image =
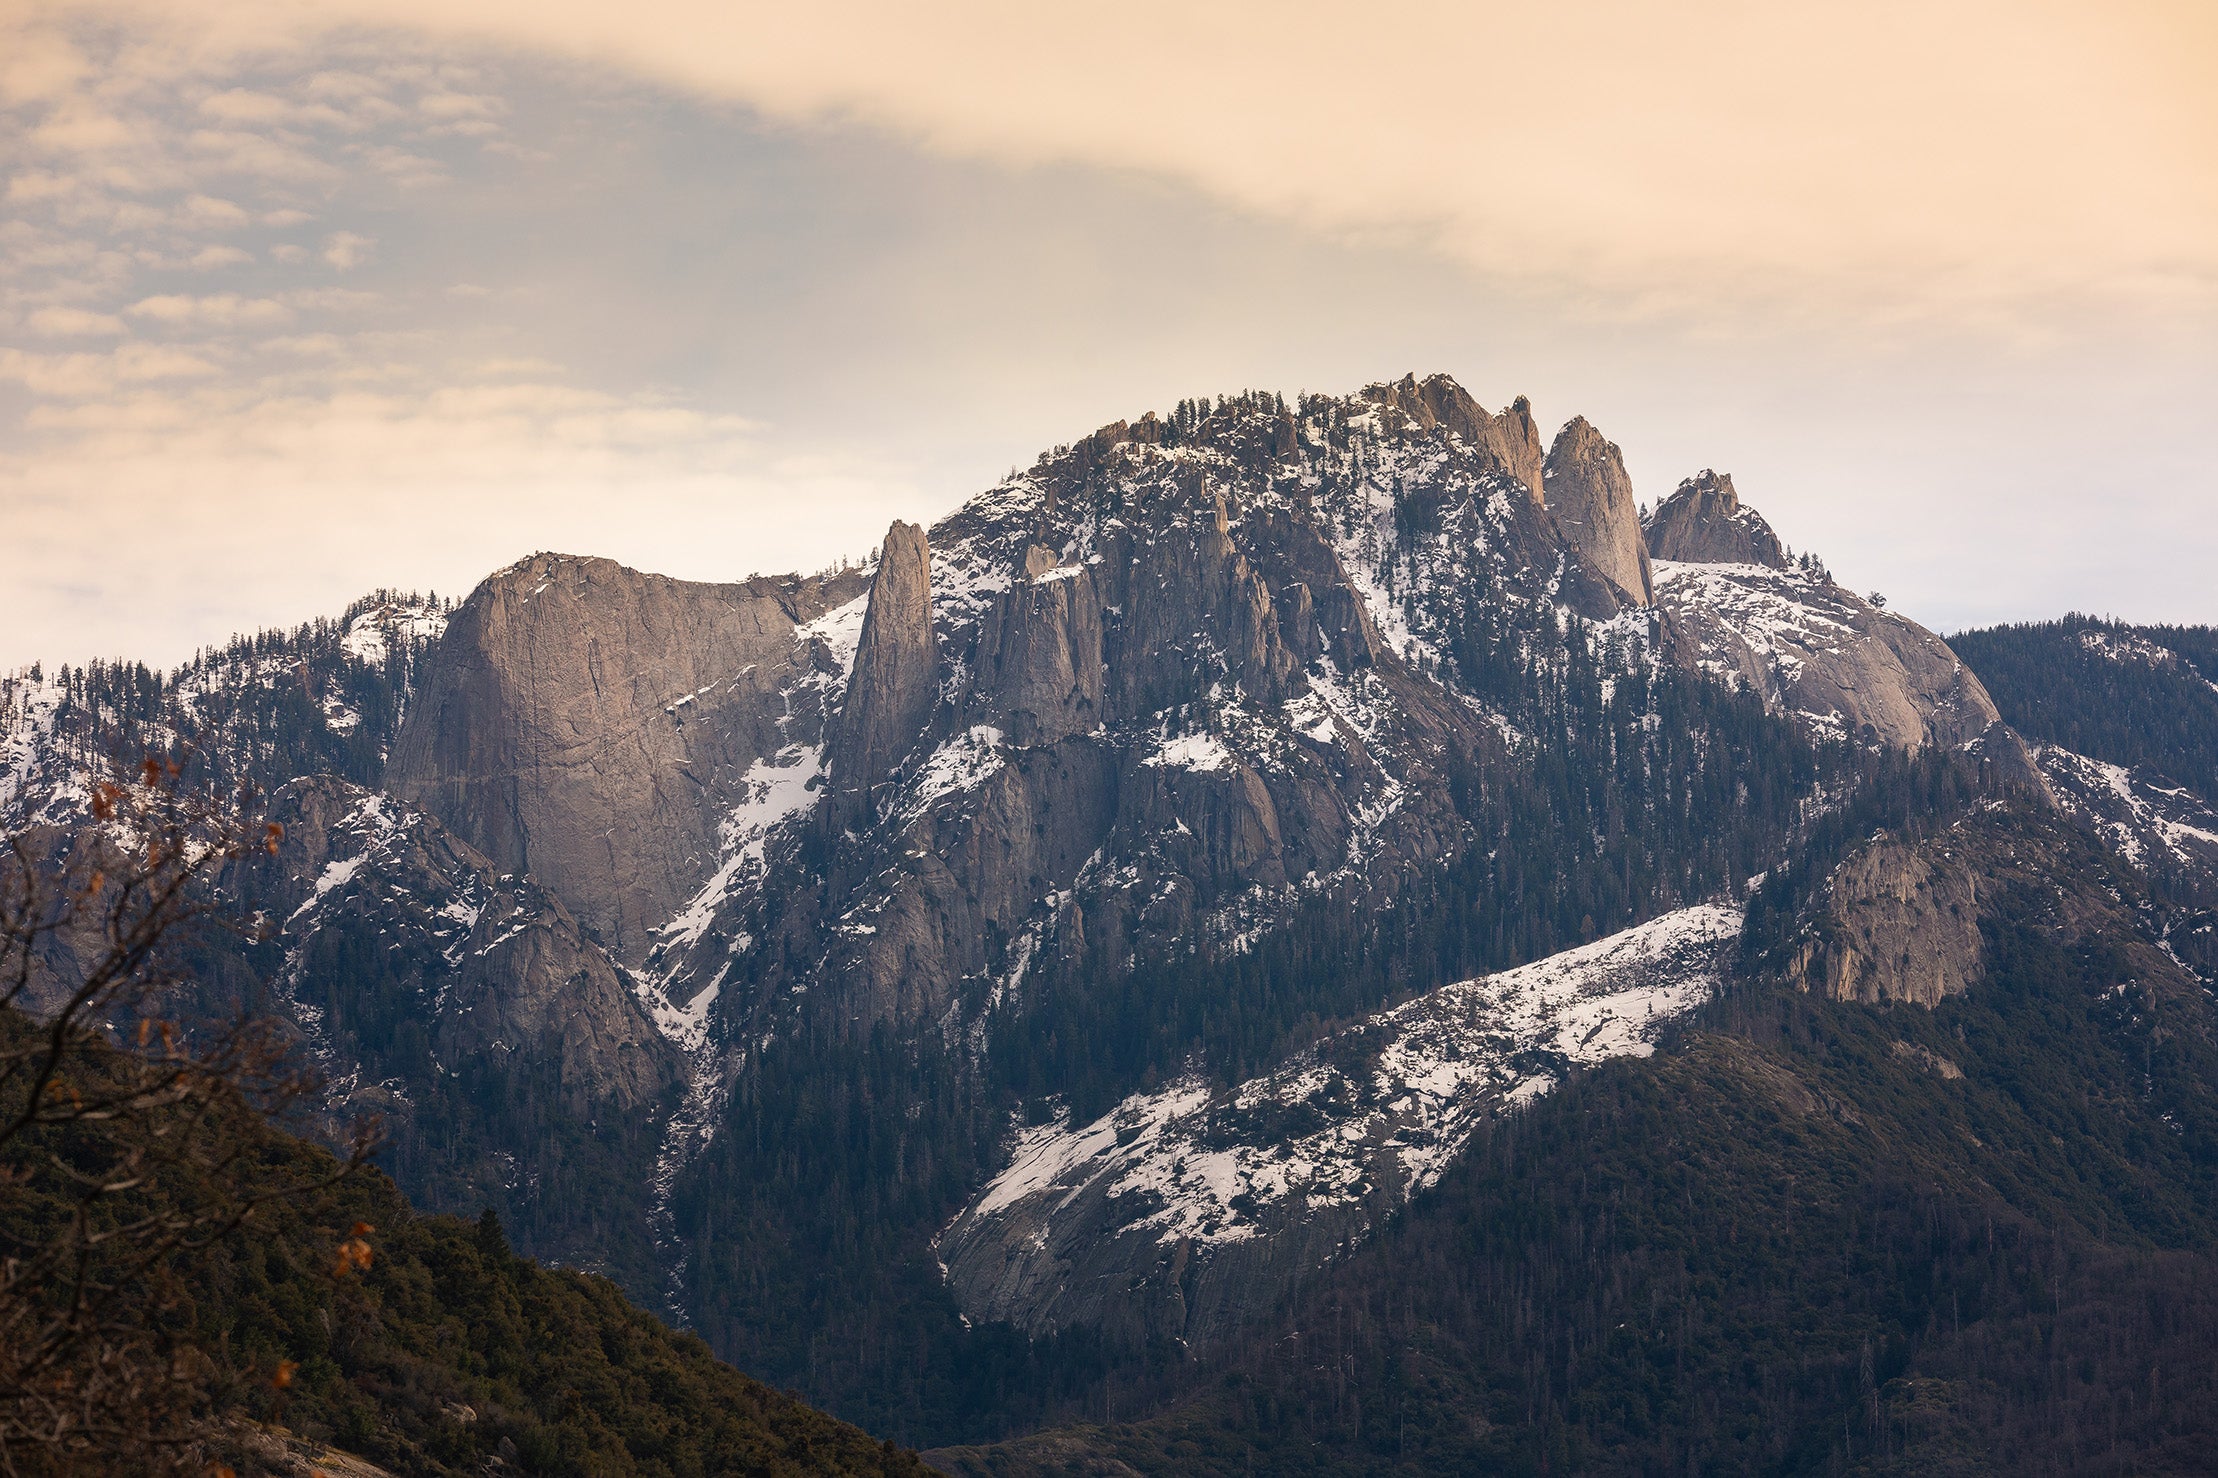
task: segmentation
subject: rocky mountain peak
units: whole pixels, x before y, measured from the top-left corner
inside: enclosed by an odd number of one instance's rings
[[[932,627],[931,556],[926,532],[918,526],[897,520],[889,527],[871,589],[859,645],[831,750],[832,780],[837,792],[867,794],[914,744],[930,715],[938,696],[937,648]],[[1052,551],[1030,544],[1023,556],[1026,575],[1054,564]]]
[[[1363,393],[1366,399],[1396,408],[1423,429],[1443,429],[1465,439],[1492,458],[1503,471],[1523,482],[1536,503],[1543,499],[1545,455],[1529,401],[1521,395],[1500,415],[1491,414],[1451,377],[1437,373],[1421,381],[1409,373],[1397,382],[1368,386]]]
[[[1634,604],[1651,605],[1654,599],[1648,552],[1631,483],[1618,448],[1582,417],[1575,417],[1559,431],[1550,449],[1544,471],[1545,502],[1586,563],[1614,583]]]
[[[1652,558],[1677,562],[1755,564],[1783,570],[1788,565],[1782,544],[1761,515],[1741,504],[1730,476],[1707,469],[1684,481],[1654,512],[1646,524],[1647,549]]]

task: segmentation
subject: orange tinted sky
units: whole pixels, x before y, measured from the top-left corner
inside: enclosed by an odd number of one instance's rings
[[[1491,404],[1527,391],[1550,423],[1584,411],[1625,446],[1645,497],[1702,464],[1726,465],[1791,538],[1939,625],[2079,607],[2217,620],[2212,461],[2193,428],[2218,388],[2218,9],[2206,4],[1596,4],[1544,6],[589,4],[521,0],[72,5],[0,11],[7,210],[0,316],[0,512],[31,559],[0,576],[0,662],[125,650],[168,660],[239,625],[302,618],[374,582],[455,586],[532,547],[576,547],[694,576],[818,562],[868,546],[888,515],[935,513],[1042,445],[1180,396],[1251,385],[1343,389],[1408,368],[1449,370]]]

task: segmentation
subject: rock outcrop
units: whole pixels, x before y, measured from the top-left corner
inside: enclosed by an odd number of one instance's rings
[[[1548,453],[1544,474],[1545,503],[1589,567],[1612,582],[1630,604],[1653,604],[1649,555],[1632,486],[1619,449],[1582,417],[1576,417],[1560,430]]]
[[[1884,837],[1846,859],[1827,882],[1820,920],[1789,963],[1788,977],[1803,989],[1836,999],[1869,1003],[1905,1001],[1930,1007],[1977,984],[1984,976],[1978,876],[1968,855],[1938,839],[1915,845]]]
[[[270,941],[209,970],[241,964],[269,985],[268,1003],[292,1021],[325,1081],[326,1120],[341,1125],[366,1112],[380,1115],[389,1141],[380,1163],[426,1209],[466,1214],[492,1205],[518,1245],[535,1256],[608,1272],[641,1297],[658,1292],[649,1188],[638,1170],[652,1158],[687,1078],[687,1064],[636,996],[633,982],[557,897],[528,877],[504,870],[425,813],[384,794],[325,777],[296,780],[269,799],[269,815],[284,828],[276,855],[252,852],[224,878],[225,891],[274,925]]]
[[[871,754],[889,756],[866,836],[840,820],[829,872],[797,898],[777,884],[736,904],[714,933],[777,941],[738,957],[771,973],[746,989],[750,1000],[786,1001],[787,962],[820,952],[808,978],[832,979],[861,1020],[963,1012],[966,991],[1008,989],[1045,959],[1123,958],[1192,934],[1234,932],[1286,909],[1303,884],[1367,886],[1347,865],[1360,838],[1380,879],[1405,860],[1443,855],[1459,831],[1444,772],[1494,741],[1472,715],[1411,675],[1379,635],[1330,542],[1288,507],[1241,503],[1145,442],[1117,442],[1127,469],[1117,516],[1103,521],[1064,495],[1061,476],[1082,487],[1087,468],[1043,469],[993,505],[966,510],[932,531],[935,628],[944,677]],[[854,715],[881,733],[859,655],[837,745]],[[1389,791],[1405,798],[1366,822],[1363,813]]]
[[[1788,565],[1784,549],[1766,521],[1754,510],[1742,506],[1730,476],[1706,470],[1683,482],[1651,515],[1645,528],[1648,553],[1653,560],[1687,563],[1755,564],[1783,570]]]
[[[1653,568],[1657,605],[1670,617],[1678,660],[1761,694],[1769,708],[1801,717],[1823,731],[1862,742],[1916,749],[1933,742],[1956,748],[1977,739],[1999,723],[1999,714],[1978,679],[1935,634],[1892,612],[1881,609],[1814,572],[1657,561]]]
[[[1481,605],[1560,638],[1559,608],[1608,621],[1626,597],[1587,563],[1508,461],[1531,416],[1488,417],[1452,382],[1439,377],[1292,413],[1267,396],[1217,406],[1203,421],[1114,423],[974,500],[930,531],[890,536],[831,745],[834,792],[869,773],[868,797],[763,838],[765,863],[705,914],[688,977],[726,979],[724,1010],[783,1012],[824,1007],[851,1021],[927,1018],[964,1023],[1047,967],[1131,959],[1199,937],[1227,944],[1264,933],[1308,895],[1336,890],[1382,897],[1469,842],[1454,779],[1502,763],[1501,727],[1429,674]]]
[[[373,1081],[424,1069],[399,1042],[408,1024],[420,1031],[433,1063],[480,1066],[505,1061],[558,1087],[563,1110],[581,1119],[600,1113],[654,1114],[683,1079],[683,1060],[658,1031],[618,968],[561,902],[531,880],[506,872],[430,817],[383,795],[327,777],[296,781],[271,798],[268,815],[284,829],[281,845],[244,888],[276,919],[287,957],[277,979],[316,1039],[345,1061],[362,1063]],[[357,958],[372,939],[377,969],[366,974]]]
[[[823,678],[836,678],[835,658],[798,629],[862,593],[861,574],[706,584],[643,574],[606,560],[541,554],[488,578],[453,615],[396,744],[386,784],[396,796],[429,811],[506,871],[530,872],[629,963],[645,957],[654,933],[720,866],[719,826],[738,803],[750,767],[790,746],[821,741]]]
[[[1489,413],[1452,378],[1438,373],[1420,381],[1411,373],[1398,382],[1370,386],[1363,394],[1372,401],[1394,406],[1422,430],[1440,429],[1462,438],[1485,457],[1493,467],[1519,480],[1535,503],[1543,500],[1545,454],[1529,401],[1521,395],[1500,415]]]
[[[829,750],[831,784],[839,795],[865,800],[916,742],[938,698],[937,649],[932,629],[930,551],[923,529],[897,520],[889,528],[871,584],[861,636]]]

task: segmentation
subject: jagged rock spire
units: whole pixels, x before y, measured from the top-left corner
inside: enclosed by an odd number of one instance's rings
[[[1542,502],[1545,457],[1529,401],[1521,395],[1499,416],[1488,412],[1451,377],[1437,373],[1421,381],[1407,373],[1400,381],[1368,387],[1364,393],[1371,400],[1394,406],[1426,429],[1438,426],[1460,436],[1493,457],[1502,470],[1524,482],[1535,502]]]
[[[932,712],[938,693],[937,650],[932,629],[929,546],[924,529],[897,519],[888,530],[872,585],[863,629],[831,750],[831,781],[837,793],[868,793],[911,747]]]
[[[1780,541],[1759,513],[1741,505],[1730,476],[1707,469],[1682,483],[1651,516],[1646,525],[1647,549],[1653,559],[1687,563],[1725,563],[1756,564],[1784,570],[1788,563]]]
[[[1643,605],[1653,604],[1654,596],[1647,551],[1632,488],[1619,448],[1582,417],[1576,417],[1559,431],[1547,457],[1544,474],[1545,501],[1587,565],[1611,581],[1634,602]]]

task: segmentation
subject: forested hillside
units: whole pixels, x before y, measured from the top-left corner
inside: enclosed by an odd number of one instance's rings
[[[181,1241],[146,1275],[109,1329],[112,1349],[152,1348],[184,1374],[186,1432],[212,1458],[258,1473],[289,1449],[306,1463],[330,1447],[409,1476],[514,1471],[546,1475],[921,1474],[916,1458],[777,1393],[717,1361],[702,1342],[633,1307],[607,1279],[543,1267],[513,1253],[490,1209],[476,1221],[417,1214],[385,1176],[369,1168],[301,1197],[283,1190],[325,1182],[341,1169],[329,1152],[264,1124],[244,1102],[220,1101],[212,1114],[189,1103],[151,1116],[151,1132],[197,1138],[202,1148],[98,1211],[105,1226],[201,1217],[209,1208],[262,1200],[233,1233]],[[78,1198],[63,1163],[99,1163],[115,1131],[98,1119],[11,1138],[0,1151],[0,1246],[10,1258],[31,1256]],[[72,1466],[18,1440],[5,1451],[30,1472],[120,1471]],[[0,1006],[0,1043],[11,1063],[32,1025],[14,1009]],[[140,1244],[129,1238],[93,1246],[92,1263],[126,1265]],[[25,1078],[13,1071],[0,1081],[0,1112],[20,1112]],[[87,1093],[101,1080],[100,1049],[72,1060]],[[13,1315],[40,1291],[8,1287],[0,1310]],[[170,1461],[160,1449],[145,1449],[141,1461]]]
[[[1092,1423],[999,1447],[933,1455],[958,1473],[1051,1473],[1082,1457],[1115,1457],[1139,1470],[1207,1473],[1805,1471],[1903,1472],[2202,1472],[2218,1435],[2218,1015],[2201,986],[2136,937],[2132,883],[2084,838],[2034,814],[1977,811],[1941,832],[1990,868],[1997,899],[1983,924],[1992,972],[1984,986],[1939,1005],[1846,1006],[1755,978],[1714,1006],[1670,1052],[1606,1064],[1497,1127],[1437,1188],[1235,1353],[1171,1383],[1100,1391]],[[1183,1390],[1165,1414],[1137,1421],[1161,1392]]]
[[[2075,614],[2059,621],[1999,626],[1952,635],[1950,644],[1978,671],[2006,720],[2031,740],[2059,746],[2113,764],[2144,767],[2209,799],[2218,794],[2218,627],[2134,626]]]

